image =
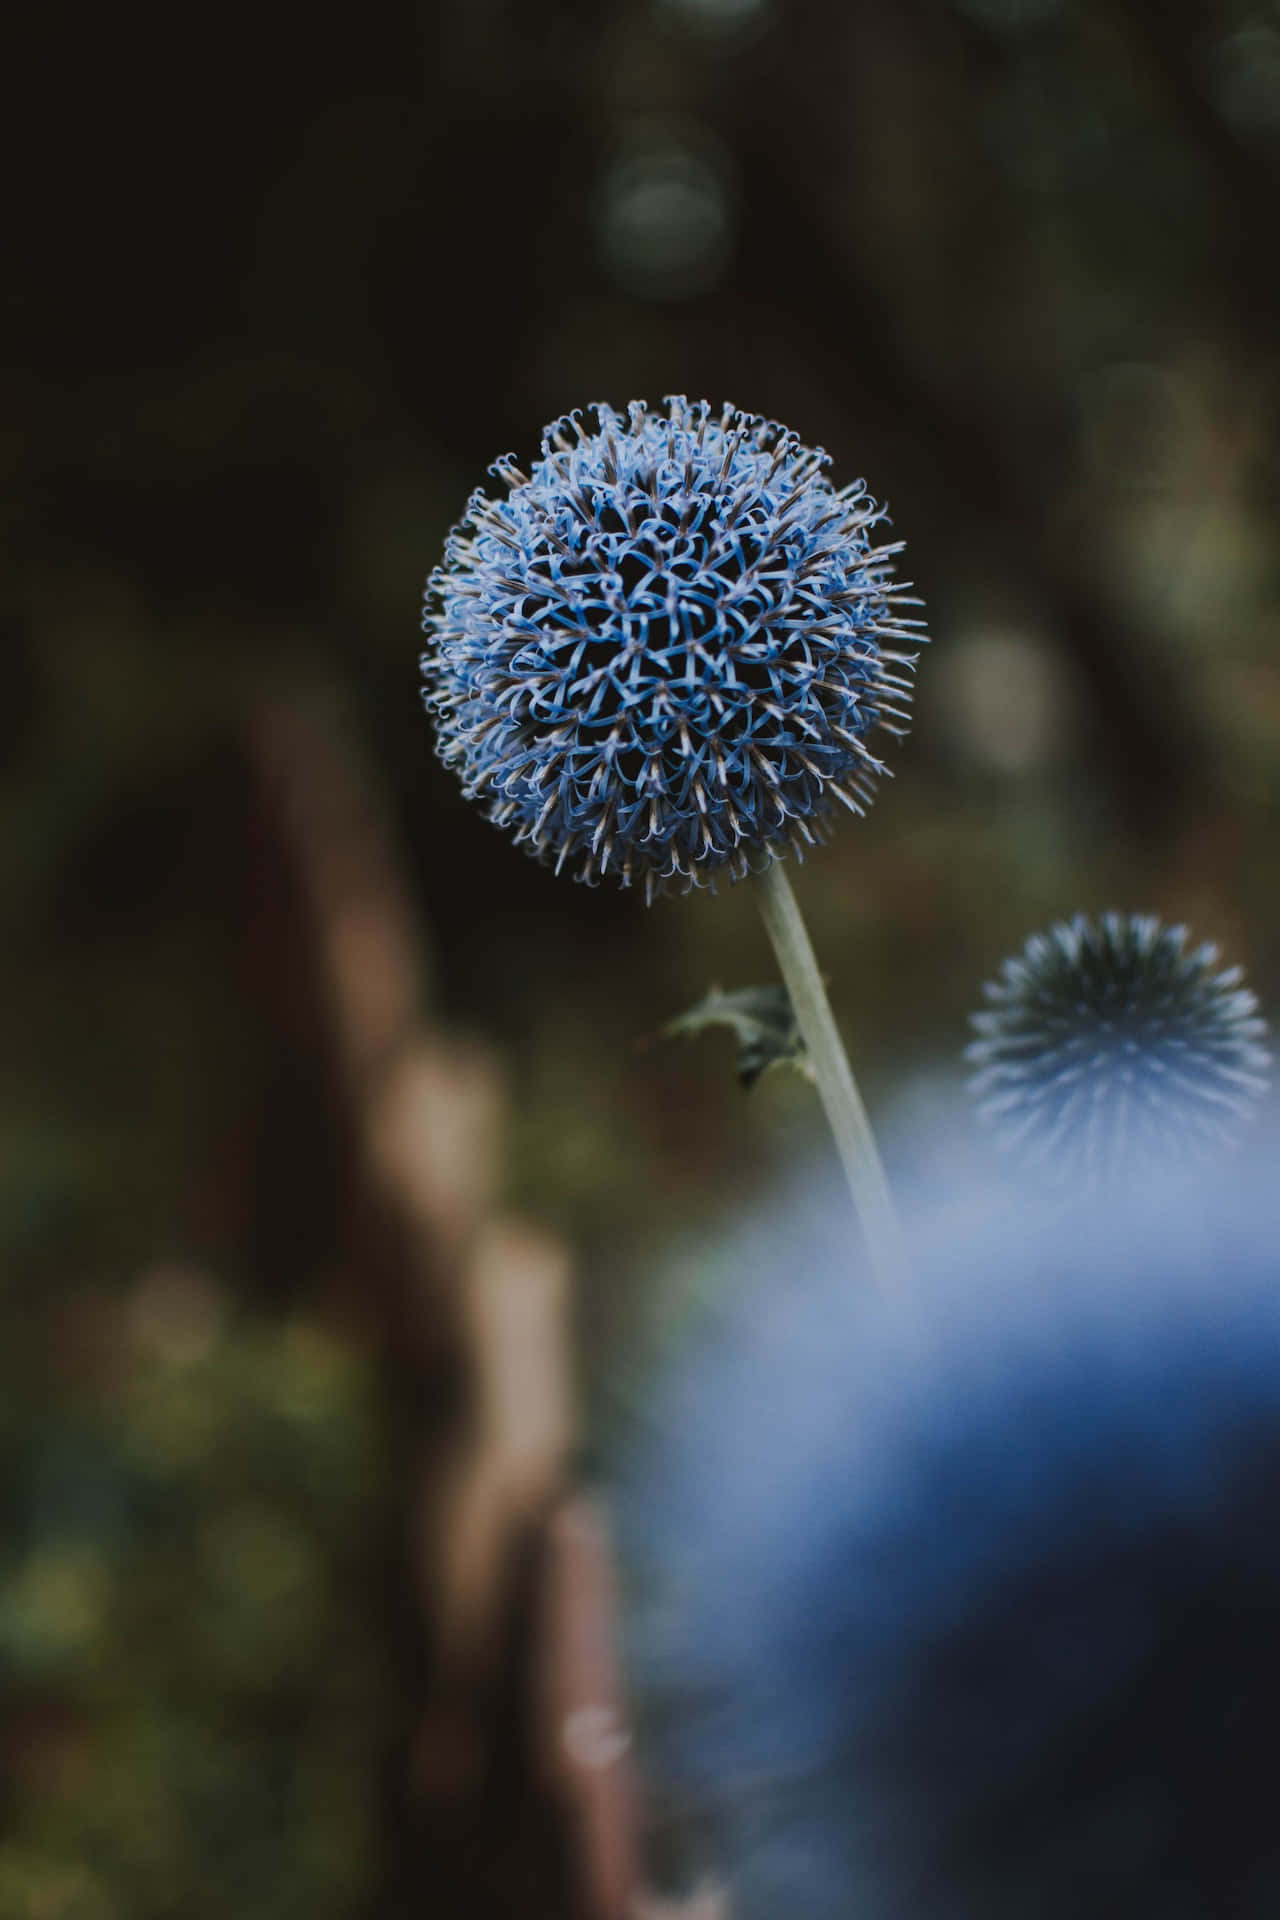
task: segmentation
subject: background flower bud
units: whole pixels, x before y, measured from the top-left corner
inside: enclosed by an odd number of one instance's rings
[[[984,989],[989,1009],[971,1018],[980,1037],[966,1051],[979,1070],[969,1084],[1008,1151],[1059,1183],[1123,1181],[1142,1168],[1170,1168],[1203,1158],[1235,1139],[1265,1093],[1270,1056],[1261,1043],[1267,1029],[1237,967],[1218,971],[1218,950],[1208,943],[1187,951],[1185,927],[1163,927],[1154,916],[1104,914],[1096,922],[1080,916],[1029,938],[1021,954],[1005,961],[999,980]]]

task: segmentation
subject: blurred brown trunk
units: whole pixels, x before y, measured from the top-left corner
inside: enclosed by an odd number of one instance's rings
[[[569,1567],[548,1517],[564,1485],[575,1420],[568,1354],[569,1264],[565,1250],[547,1233],[497,1212],[505,1093],[492,1057],[445,1034],[426,1008],[426,944],[410,910],[376,776],[363,762],[348,718],[333,694],[308,690],[261,704],[249,723],[250,753],[297,893],[305,964],[318,979],[341,1127],[353,1165],[346,1304],[375,1324],[395,1387],[406,1458],[405,1535],[392,1563],[417,1597],[403,1632],[404,1695],[387,1830],[387,1906],[451,1915],[621,1917],[631,1868],[612,1833],[626,1830],[620,1806],[611,1803],[605,1822],[584,1783],[596,1773],[547,1767],[545,1657],[548,1581],[573,1616],[555,1651],[557,1706],[597,1697],[610,1594],[585,1565]],[[576,1795],[582,1818],[565,1813]]]

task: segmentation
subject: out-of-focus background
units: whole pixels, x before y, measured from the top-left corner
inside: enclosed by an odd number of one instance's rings
[[[663,1041],[662,1024],[705,991],[774,977],[748,888],[656,904],[552,878],[482,821],[434,760],[415,673],[422,580],[494,456],[533,457],[543,423],[575,405],[684,392],[779,417],[888,501],[930,614],[914,732],[868,820],[847,823],[797,880],[870,1100],[901,1136],[955,1066],[980,983],[1031,930],[1078,909],[1151,908],[1219,941],[1274,1010],[1280,981],[1279,6],[1258,0],[427,0],[329,16],[229,5],[210,15],[24,0],[10,12],[4,412],[0,1026],[0,1918],[15,1920],[265,1920],[583,1914],[625,1868],[584,1851],[582,1802],[608,1770],[577,1604],[598,1574],[581,1514],[543,1526],[673,1245],[727,1217],[788,1157],[827,1151],[809,1089],[779,1074],[740,1094],[726,1037]],[[542,1723],[577,1727],[566,1754],[544,1751]]]

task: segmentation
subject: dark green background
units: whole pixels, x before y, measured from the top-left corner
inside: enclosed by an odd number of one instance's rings
[[[402,1744],[423,1686],[402,1547],[409,1476],[404,1384],[374,1308],[354,1308],[342,1209],[348,1153],[316,1042],[316,980],[245,743],[256,702],[335,682],[380,778],[431,945],[440,1017],[503,1050],[514,1108],[507,1199],[565,1231],[579,1250],[582,1369],[594,1386],[667,1236],[732,1208],[782,1156],[822,1142],[804,1086],[769,1079],[745,1103],[730,1080],[727,1041],[640,1045],[707,987],[771,977],[748,890],[657,905],[555,881],[468,809],[433,759],[416,692],[418,600],[448,527],[496,454],[534,455],[543,421],[590,400],[706,394],[782,419],[889,500],[934,636],[919,671],[916,730],[868,821],[846,824],[797,881],[873,1104],[892,1119],[954,1067],[980,982],[1030,930],[1076,910],[1151,908],[1220,941],[1274,1007],[1280,970],[1278,487],[1280,7],[1061,0],[472,0],[348,10],[102,8],[29,0],[9,12],[7,180],[0,686],[4,869],[0,908],[0,1480],[1,1920],[268,1920],[454,1912],[403,1784]]]

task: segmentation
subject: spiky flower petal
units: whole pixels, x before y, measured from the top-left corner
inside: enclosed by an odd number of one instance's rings
[[[885,768],[867,742],[876,731],[905,732],[916,645],[925,637],[890,563],[902,543],[876,544],[883,513],[859,481],[838,491],[825,476],[828,457],[773,421],[673,396],[662,413],[634,400],[625,416],[598,404],[593,429],[576,413],[550,425],[529,476],[505,458],[492,469],[509,491],[501,500],[476,491],[427,587],[422,672],[441,757],[459,773],[465,792],[538,857],[591,883],[605,873],[653,892],[734,876],[817,837],[835,799],[860,814]]]
[[[1030,938],[1021,954],[1005,961],[1000,979],[984,988],[989,1010],[971,1017],[980,1038],[966,1050],[978,1069],[970,1084],[1007,1149],[1063,1182],[1122,1180],[1141,1167],[1175,1168],[1232,1142],[1266,1091],[1270,1056],[1262,1044],[1266,1029],[1238,966],[1218,971],[1218,949],[1207,943],[1188,951],[1184,926],[1164,927],[1154,916],[1107,914],[1094,921],[1081,915]]]

